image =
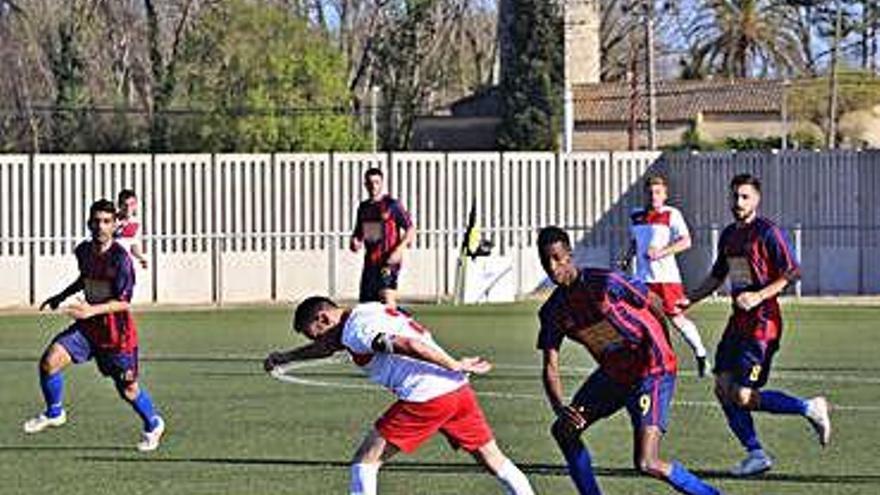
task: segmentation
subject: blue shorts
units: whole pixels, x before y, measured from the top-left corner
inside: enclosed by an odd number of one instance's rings
[[[582,407],[591,422],[608,417],[625,407],[630,417],[633,429],[637,430],[649,426],[656,426],[665,432],[668,425],[670,407],[675,388],[675,374],[667,373],[645,377],[633,385],[625,386],[613,381],[605,372],[600,369],[591,374],[575,395],[570,405],[577,407]]]
[[[768,342],[732,335],[725,335],[716,349],[714,373],[717,375],[723,373],[730,373],[735,383],[748,388],[762,388],[767,382],[773,358],[779,347],[779,340],[773,340]]]
[[[138,374],[138,353],[136,347],[131,353],[125,352],[108,352],[98,349],[86,336],[80,329],[79,324],[75,323],[56,336],[52,341],[65,348],[75,364],[79,364],[90,360],[94,358],[98,368],[102,375],[110,377],[118,384],[126,384],[136,382]]]
[[[386,265],[382,266],[370,265],[364,265],[360,285],[359,303],[380,301],[380,291],[387,289],[397,290],[398,285],[398,276],[400,269],[400,265]]]

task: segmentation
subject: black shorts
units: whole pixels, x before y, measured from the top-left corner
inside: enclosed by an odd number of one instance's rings
[[[380,292],[387,289],[397,290],[398,284],[398,276],[400,269],[400,265],[386,265],[382,266],[370,265],[365,265],[362,272],[359,300],[361,303],[380,301]]]

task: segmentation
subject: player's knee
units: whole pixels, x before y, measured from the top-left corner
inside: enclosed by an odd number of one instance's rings
[[[755,391],[752,389],[744,387],[736,387],[730,394],[730,402],[741,408],[748,409],[754,408],[756,402]]]
[[[137,397],[139,393],[139,388],[137,382],[116,381],[116,387],[119,394],[122,398],[128,401],[134,401]]]
[[[662,478],[664,475],[662,463],[658,459],[651,457],[637,457],[635,464],[635,468],[642,474],[657,478]]]
[[[579,433],[575,430],[567,425],[562,420],[556,419],[551,426],[551,434],[558,444],[563,445],[570,443],[578,439]]]
[[[64,365],[64,355],[54,346],[52,346],[44,353],[40,361],[39,366],[40,371],[44,374],[52,374],[56,373],[62,369]]]

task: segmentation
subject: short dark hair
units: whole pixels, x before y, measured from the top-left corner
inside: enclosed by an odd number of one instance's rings
[[[135,191],[131,189],[123,189],[118,193],[117,198],[117,204],[121,205],[125,203],[128,199],[133,198],[137,198]]]
[[[644,189],[648,189],[655,185],[661,185],[668,188],[668,181],[665,176],[658,174],[651,174],[646,177],[643,184]]]
[[[364,177],[366,179],[372,176],[379,176],[384,178],[384,174],[383,174],[382,170],[376,167],[371,167],[365,172]]]
[[[302,301],[295,309],[293,324],[293,330],[298,333],[303,333],[305,328],[317,318],[318,313],[328,307],[335,308],[339,306],[333,301],[327,297],[323,296],[311,296]]]
[[[92,203],[89,209],[89,221],[94,217],[96,213],[101,212],[110,213],[115,217],[117,213],[116,207],[109,199],[102,198]]]
[[[558,242],[562,243],[567,249],[571,249],[571,243],[569,235],[562,229],[556,226],[549,226],[541,229],[538,234],[538,238],[537,242],[539,251],[542,251],[546,248]]]
[[[761,192],[761,183],[759,179],[755,176],[748,173],[743,173],[737,175],[733,177],[730,183],[730,187],[731,191],[735,191],[739,187],[745,185],[749,185],[753,187],[756,191]]]

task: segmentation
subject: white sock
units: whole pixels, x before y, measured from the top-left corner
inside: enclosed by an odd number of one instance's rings
[[[690,320],[681,316],[674,321],[676,327],[688,344],[693,350],[697,357],[702,357],[706,356],[706,350],[703,344],[698,330],[695,324]]]
[[[379,464],[354,463],[351,467],[350,495],[377,495],[377,481]]]
[[[506,495],[535,495],[526,476],[507,458],[498,471],[496,476],[504,487]]]

